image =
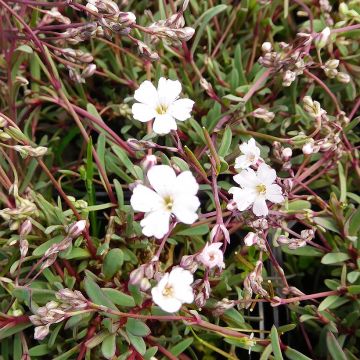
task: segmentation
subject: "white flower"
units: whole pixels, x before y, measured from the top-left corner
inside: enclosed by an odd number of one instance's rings
[[[195,102],[189,99],[178,99],[179,96],[182,89],[181,83],[178,81],[169,80],[162,77],[159,81],[157,90],[150,81],[145,80],[135,92],[134,97],[138,102],[132,105],[132,111],[134,118],[142,122],[147,122],[155,118],[153,125],[153,131],[158,134],[167,134],[172,130],[177,130],[177,125],[175,120],[184,121],[190,118],[194,103]]]
[[[228,193],[233,194],[233,198],[236,203],[238,210],[243,211],[252,205],[252,211],[257,216],[266,216],[268,213],[268,208],[266,202],[268,200],[274,203],[280,203],[284,201],[280,185],[274,184],[276,177],[276,171],[264,163],[262,163],[256,172],[250,168],[242,171],[238,174],[234,176],[234,179],[241,187],[231,187]]]
[[[151,291],[152,297],[154,302],[163,310],[170,313],[178,311],[181,307],[183,303],[191,303],[194,301],[194,297],[193,290],[191,286],[194,280],[191,272],[180,267],[174,267],[170,273],[166,273],[158,283]]]
[[[222,245],[222,243],[221,242],[217,242],[209,245],[208,242],[197,258],[204,265],[210,269],[213,268],[217,266],[220,268],[225,268],[225,265],[223,259],[223,253],[220,249]]]
[[[155,165],[148,171],[147,176],[149,182],[153,189],[140,184],[135,187],[130,201],[134,211],[145,212],[145,218],[139,223],[143,227],[142,231],[145,236],[154,236],[159,239],[163,237],[169,230],[170,216],[175,215],[178,221],[187,224],[192,224],[197,220],[198,216],[196,212],[200,204],[198,197],[196,196],[199,186],[194,177],[190,171],[185,171],[177,176],[172,168],[166,165]]]
[[[255,141],[252,137],[246,144],[246,142],[242,143],[239,147],[243,155],[241,155],[235,159],[235,169],[245,169],[251,166],[252,165],[256,165],[256,164],[260,158],[260,150],[256,145]]]

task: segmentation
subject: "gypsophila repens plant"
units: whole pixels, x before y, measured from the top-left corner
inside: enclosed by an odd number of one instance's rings
[[[360,167],[359,163],[360,1],[260,0],[235,1],[195,0],[0,0],[0,360],[72,360],[109,359],[116,360],[195,359],[355,360],[360,358]]]

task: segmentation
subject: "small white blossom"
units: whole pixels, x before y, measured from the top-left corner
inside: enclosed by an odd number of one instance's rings
[[[196,196],[199,186],[194,177],[190,171],[185,171],[176,176],[175,172],[170,166],[164,165],[155,165],[148,171],[147,176],[152,189],[141,184],[137,185],[134,190],[130,201],[134,211],[145,212],[145,217],[139,224],[143,227],[142,231],[145,236],[154,236],[159,239],[163,237],[169,230],[169,224],[172,214],[176,217],[178,221],[187,224],[192,224],[197,220],[198,216],[196,212],[200,204],[198,197]]]
[[[218,266],[221,270],[221,268],[225,268],[225,265],[223,259],[223,253],[220,249],[223,243],[219,242],[215,242],[217,243],[208,244],[208,242],[206,245],[198,256],[198,260],[204,265],[210,269],[215,267]]]
[[[194,103],[195,102],[187,98],[183,99],[178,98],[182,89],[181,83],[175,79],[175,81],[161,77],[159,81],[157,90],[150,81],[145,80],[135,92],[134,97],[138,102],[132,105],[132,111],[134,118],[142,122],[147,122],[154,119],[153,128],[154,132],[158,134],[167,134],[172,130],[177,130],[177,125],[175,120],[184,121],[190,118]]]
[[[194,300],[193,290],[191,286],[194,280],[191,272],[180,267],[174,267],[171,272],[165,274],[158,283],[151,291],[153,301],[163,310],[170,313],[178,311],[184,303],[192,303]]]
[[[281,187],[274,183],[276,176],[276,171],[263,162],[256,172],[250,168],[242,171],[238,174],[234,176],[234,179],[241,187],[231,187],[228,193],[233,194],[233,198],[236,203],[238,210],[243,211],[250,207],[252,204],[252,211],[257,216],[266,216],[268,213],[268,208],[266,202],[266,200],[276,203],[280,203],[284,201]]]
[[[252,137],[246,144],[246,142],[242,143],[239,147],[243,155],[241,155],[235,159],[235,169],[245,169],[251,166],[255,166],[260,158],[260,150],[256,145],[255,141]]]

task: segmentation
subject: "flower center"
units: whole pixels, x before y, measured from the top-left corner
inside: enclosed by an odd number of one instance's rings
[[[255,158],[256,158],[255,154],[251,153],[247,155],[248,160],[252,162],[254,162]]]
[[[256,189],[259,195],[265,195],[266,191],[266,186],[264,184],[260,184],[256,186]]]
[[[171,211],[173,206],[173,200],[171,196],[167,196],[164,198],[164,202],[166,210]]]
[[[210,261],[214,261],[215,259],[215,254],[214,253],[210,253],[209,255],[209,259]]]
[[[162,292],[163,296],[167,297],[171,297],[173,294],[173,287],[171,285],[167,284],[164,288]]]
[[[157,106],[156,111],[159,115],[162,115],[167,113],[168,107],[167,105],[163,105],[161,104]]]

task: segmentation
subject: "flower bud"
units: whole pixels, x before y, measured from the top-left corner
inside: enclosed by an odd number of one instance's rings
[[[89,64],[83,71],[81,75],[82,78],[86,78],[90,77],[95,73],[96,69],[96,65],[94,64]]]
[[[278,240],[276,240],[278,244],[282,245],[286,245],[288,244],[290,240],[285,235],[281,235],[276,239]]]
[[[19,233],[21,237],[25,237],[31,232],[32,228],[32,224],[30,220],[28,219],[21,224]]]
[[[191,273],[195,273],[199,265],[197,261],[196,262],[196,257],[193,255],[185,255],[181,258],[180,265],[180,266],[186,270],[190,271]]]
[[[257,234],[253,232],[250,232],[245,236],[244,241],[245,245],[249,247],[250,246],[252,246],[258,243],[259,243],[260,239]]]
[[[150,282],[147,278],[143,278],[140,282],[140,290],[144,292],[148,291],[151,287],[151,283]]]
[[[326,111],[322,109],[319,102],[317,101],[313,101],[311,97],[309,96],[305,96],[303,99],[303,103],[304,103],[303,107],[304,109],[311,117],[316,118],[326,114]]]
[[[120,12],[118,18],[119,23],[124,27],[127,27],[133,25],[135,22],[136,24],[136,17],[134,13],[130,12]]]
[[[130,274],[129,279],[129,284],[132,285],[139,285],[144,277],[144,266],[140,266],[132,271]]]
[[[350,82],[351,78],[348,74],[343,72],[339,72],[336,76],[336,78],[339,82],[344,83],[345,83],[345,84]]]
[[[253,116],[256,118],[260,118],[264,120],[264,121],[268,123],[272,121],[274,119],[275,115],[274,113],[267,110],[263,108],[258,108],[252,112],[252,116]]]
[[[290,70],[288,70],[284,73],[283,78],[282,85],[286,87],[290,86],[295,80],[296,78],[296,73]]]
[[[6,127],[8,123],[6,119],[4,117],[0,115],[0,128]]]
[[[155,155],[146,155],[144,159],[141,161],[141,165],[144,171],[147,172],[151,169],[150,168],[157,164],[157,159]]]
[[[305,155],[309,155],[313,153],[314,151],[314,149],[313,142],[307,142],[307,143],[303,145],[302,150],[302,151]]]
[[[288,147],[286,149],[285,147],[282,151],[282,154],[283,158],[287,160],[291,158],[292,154],[292,149]]]
[[[49,331],[50,324],[49,326],[49,324],[41,326],[39,326],[35,327],[34,335],[34,339],[38,340],[42,340],[48,335]]]
[[[339,65],[340,61],[337,59],[330,59],[325,62],[325,67],[329,69],[336,69]]]
[[[272,44],[269,42],[264,42],[261,47],[262,51],[266,53],[270,52],[272,49]]]
[[[76,222],[70,225],[68,232],[68,236],[74,239],[75,238],[79,237],[86,227],[86,220],[79,220],[81,221],[76,221]]]
[[[24,258],[26,255],[28,251],[29,245],[27,240],[25,239],[20,239],[19,243],[20,251],[21,258]]]
[[[329,27],[325,27],[320,34],[318,34],[314,40],[315,47],[318,49],[321,49],[325,47],[330,37],[331,31]]]
[[[92,12],[98,13],[99,12],[98,8],[94,5],[90,3],[87,3],[86,8],[88,10]]]

